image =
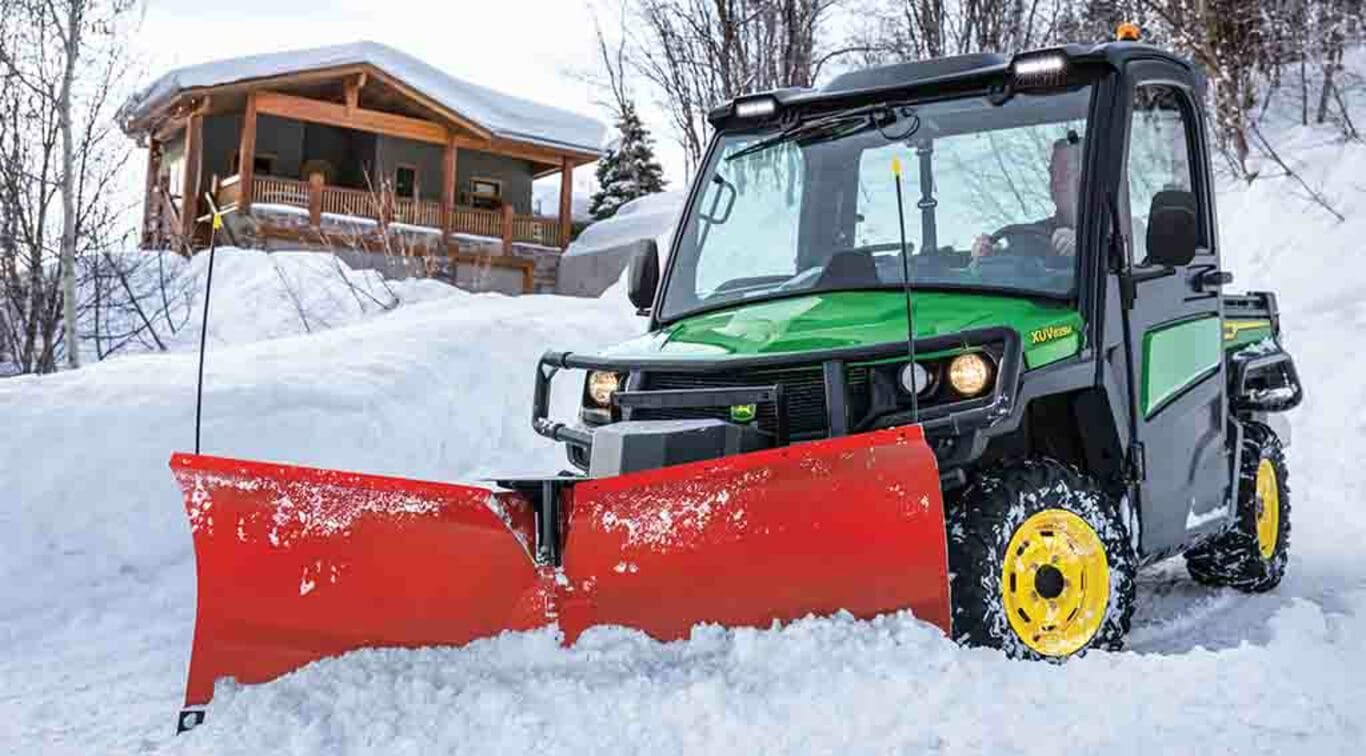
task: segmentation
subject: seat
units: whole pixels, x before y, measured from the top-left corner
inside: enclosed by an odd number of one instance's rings
[[[865,287],[875,285],[879,282],[875,261],[868,251],[846,251],[835,254],[825,266],[814,287],[818,289],[832,289]]]

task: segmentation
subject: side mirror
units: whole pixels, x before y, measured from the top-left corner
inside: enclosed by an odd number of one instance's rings
[[[1199,232],[1195,196],[1191,191],[1165,190],[1154,195],[1150,208],[1146,238],[1147,256],[1144,263],[1176,267],[1189,264],[1195,255],[1199,240]]]
[[[653,304],[660,277],[657,243],[653,238],[639,241],[630,258],[628,273],[628,298],[641,314],[647,312]]]

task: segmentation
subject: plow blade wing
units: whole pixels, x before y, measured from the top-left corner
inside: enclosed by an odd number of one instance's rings
[[[526,499],[486,489],[192,455],[174,455],[171,465],[185,496],[196,553],[198,604],[186,699],[187,706],[208,703],[217,677],[231,676],[244,683],[264,682],[319,658],[367,646],[416,646],[458,644],[506,630],[529,629],[547,624],[550,596],[528,553],[535,518]]]
[[[947,631],[949,610],[944,517],[936,462],[919,425],[850,436],[579,483],[570,491],[563,568],[569,583],[559,595],[561,627],[570,639],[592,624],[615,624],[634,627],[662,640],[684,637],[697,622],[759,626],[843,609],[861,618],[906,608]]]

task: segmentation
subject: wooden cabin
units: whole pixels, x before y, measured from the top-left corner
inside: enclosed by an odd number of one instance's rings
[[[465,82],[404,53],[372,42],[215,61],[171,71],[134,96],[119,112],[123,130],[149,148],[142,234],[144,247],[171,245],[188,253],[208,246],[211,198],[238,244],[266,248],[348,248],[474,262],[520,270],[528,290],[547,277],[545,262],[567,246],[571,234],[572,170],[598,159],[605,128],[596,120]],[[533,205],[532,181],[552,174],[561,176],[558,206],[539,213]]]

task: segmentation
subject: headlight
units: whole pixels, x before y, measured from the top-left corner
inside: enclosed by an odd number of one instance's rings
[[[914,393],[918,395],[925,395],[931,388],[932,378],[928,370],[918,363],[908,363],[902,367],[899,373],[899,381],[903,390],[909,394]]]
[[[619,389],[621,380],[619,374],[606,371],[593,371],[588,374],[587,383],[587,393],[592,402],[601,407],[610,406],[613,394]]]
[[[992,368],[988,360],[978,353],[968,352],[955,357],[949,365],[949,381],[954,390],[963,397],[971,397],[982,393],[990,383],[992,374]]]

